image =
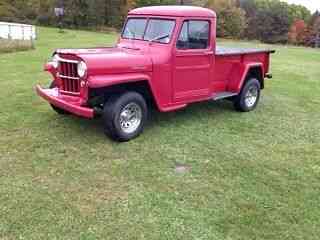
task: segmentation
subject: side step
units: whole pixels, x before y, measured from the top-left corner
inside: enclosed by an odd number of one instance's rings
[[[238,95],[238,93],[230,92],[221,92],[213,95],[212,100],[216,101],[217,100],[224,99],[230,97],[232,97]]]

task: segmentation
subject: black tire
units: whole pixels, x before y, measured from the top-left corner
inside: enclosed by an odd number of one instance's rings
[[[57,107],[52,104],[50,104],[53,110],[59,114],[64,115],[66,115],[71,114],[69,112]],[[52,81],[49,87],[51,89],[55,88],[56,86],[56,85],[55,81]]]
[[[261,86],[260,82],[256,79],[255,78],[251,78],[245,83],[239,95],[235,97],[234,102],[234,106],[237,111],[246,112],[248,112],[254,110],[257,106],[260,99],[261,91]],[[251,101],[251,104],[249,104],[246,100],[247,96],[252,92],[249,93],[249,91],[257,91],[256,94],[256,99]]]
[[[117,141],[123,142],[128,141],[138,136],[142,133],[145,124],[147,120],[148,110],[146,102],[142,95],[136,92],[127,92],[120,95],[115,95],[110,97],[107,101],[104,106],[103,115],[104,126],[106,135]],[[132,121],[127,119],[123,120],[124,117],[120,115],[132,110],[125,110],[130,106],[134,106],[139,114],[134,114],[134,110],[130,113],[134,116],[133,121],[136,119],[139,119],[135,124],[131,133],[128,129],[127,133],[125,127],[125,122],[127,123]]]

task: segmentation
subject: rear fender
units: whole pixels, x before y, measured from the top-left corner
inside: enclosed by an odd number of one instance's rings
[[[250,73],[251,70],[255,68],[260,68],[261,70],[261,76],[259,80],[263,81],[263,77],[265,73],[262,63],[256,62],[258,63],[246,63],[236,66],[240,68],[239,69],[238,71],[234,71],[235,74],[236,72],[238,76],[231,76],[231,79],[235,79],[231,81],[229,87],[228,85],[228,90],[233,92],[240,93],[241,90],[244,84],[247,79],[247,77]],[[236,78],[237,80],[235,81]]]

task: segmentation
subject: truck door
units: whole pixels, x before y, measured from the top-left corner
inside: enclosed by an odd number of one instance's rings
[[[206,20],[185,20],[180,31],[176,45],[174,56],[173,79],[173,101],[178,102],[191,100],[192,101],[205,98],[209,95],[210,85],[210,70],[212,66],[213,58],[213,52],[210,48],[210,21]]]

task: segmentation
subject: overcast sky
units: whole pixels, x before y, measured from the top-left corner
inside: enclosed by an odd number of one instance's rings
[[[317,9],[320,10],[320,0],[282,0],[287,2],[290,3],[291,3],[303,5],[305,6],[313,12],[315,12]]]

